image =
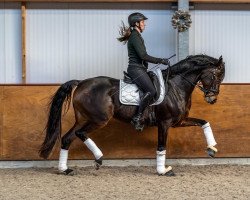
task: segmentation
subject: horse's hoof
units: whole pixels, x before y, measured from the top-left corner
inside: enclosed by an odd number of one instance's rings
[[[71,176],[75,175],[75,173],[73,169],[67,169],[63,171],[61,171],[57,174],[68,175],[66,176]]]
[[[215,157],[216,152],[210,148],[207,148],[207,152],[210,157],[213,158]]]
[[[172,176],[176,176],[176,174],[172,171],[174,170],[170,170],[164,174],[159,174],[159,176],[166,176],[171,177]]]
[[[99,170],[102,164],[102,157],[94,161],[94,166],[96,170]]]
[[[170,176],[168,177],[175,176],[177,175],[172,171],[174,170],[171,170],[167,172],[166,171],[165,176]]]

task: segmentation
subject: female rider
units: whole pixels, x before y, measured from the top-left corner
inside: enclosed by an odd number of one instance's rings
[[[120,31],[121,37],[117,39],[121,42],[127,43],[129,62],[127,70],[128,74],[143,93],[143,97],[142,97],[137,111],[133,117],[131,123],[136,129],[142,131],[144,126],[142,118],[145,108],[151,103],[153,99],[156,94],[155,88],[147,72],[148,62],[156,64],[160,64],[169,65],[169,59],[156,58],[149,55],[147,53],[144,41],[141,35],[145,28],[145,22],[148,18],[143,15],[144,14],[138,13],[133,13],[128,16],[129,27],[125,27],[124,24]]]

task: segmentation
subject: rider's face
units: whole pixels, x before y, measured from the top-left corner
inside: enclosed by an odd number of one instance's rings
[[[146,25],[144,20],[143,20],[139,22],[139,25],[141,29],[142,32],[143,30],[144,32],[145,28]]]

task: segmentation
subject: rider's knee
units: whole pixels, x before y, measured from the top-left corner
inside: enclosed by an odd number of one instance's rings
[[[152,90],[153,91],[147,92],[145,93],[144,97],[149,101],[151,101],[153,99],[156,94],[156,92]]]
[[[151,98],[155,97],[156,93],[156,90],[153,90],[151,93]]]
[[[155,88],[153,88],[149,91],[148,92],[149,94],[151,99],[155,97],[156,93],[157,93]]]

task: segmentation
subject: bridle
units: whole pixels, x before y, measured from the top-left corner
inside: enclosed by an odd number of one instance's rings
[[[211,80],[208,88],[210,89],[207,89],[199,85],[198,86],[198,82],[195,84],[184,77],[183,75],[179,74],[178,75],[180,76],[189,83],[195,87],[196,87],[201,90],[204,94],[206,96],[208,96],[209,93],[218,94],[219,92],[216,88],[215,84],[212,83],[214,83],[213,79],[214,80],[216,76],[215,77],[215,73],[213,73],[209,71],[209,72],[213,74],[212,78],[209,80]],[[204,78],[208,77],[210,75],[206,75]]]
[[[216,77],[215,72],[213,72],[209,71],[210,75],[212,72],[212,78],[210,79],[210,83],[208,84],[208,88],[210,89],[207,89],[205,94],[206,94],[207,97],[210,92],[216,95],[219,94],[219,90],[215,88],[217,87],[216,86],[218,82],[219,81],[215,81]],[[208,77],[208,76],[207,74],[204,78]]]

